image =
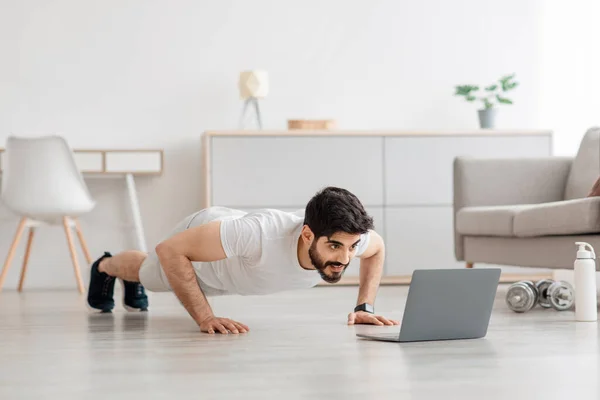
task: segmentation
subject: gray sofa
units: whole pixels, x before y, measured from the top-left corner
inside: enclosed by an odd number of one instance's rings
[[[479,263],[511,266],[572,269],[576,251],[575,241],[588,241],[600,255],[600,197],[586,197],[600,174],[600,127],[593,127],[586,132],[575,157],[557,157],[518,159],[481,159],[469,157],[459,157],[454,160],[454,216],[455,256],[458,261],[465,261],[467,268]]]

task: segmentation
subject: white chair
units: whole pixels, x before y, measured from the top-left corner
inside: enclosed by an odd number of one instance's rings
[[[72,150],[64,138],[54,135],[31,138],[8,137],[4,157],[4,164],[0,198],[8,209],[21,217],[17,230],[0,275],[0,291],[1,291],[20,239],[26,227],[30,229],[22,267],[18,290],[22,292],[33,237],[36,228],[43,225],[63,225],[75,273],[77,285],[80,293],[84,293],[84,288],[71,229],[75,228],[88,264],[91,264],[91,257],[80,227],[77,217],[92,210],[96,204],[92,198],[75,162]]]

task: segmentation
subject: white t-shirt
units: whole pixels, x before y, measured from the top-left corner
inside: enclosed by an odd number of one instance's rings
[[[201,211],[190,221],[189,228],[215,220],[221,220],[221,242],[227,256],[227,259],[211,262],[193,262],[196,273],[201,281],[207,285],[228,294],[250,295],[267,294],[285,290],[300,289],[313,287],[322,280],[317,270],[304,270],[297,259],[297,246],[304,220],[304,210],[289,212],[272,209],[263,209],[249,213],[239,210],[223,207],[211,207]],[[355,255],[360,256],[368,247],[370,236],[367,232],[361,236]]]

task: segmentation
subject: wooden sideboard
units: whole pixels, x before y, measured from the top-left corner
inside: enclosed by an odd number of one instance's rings
[[[292,211],[303,208],[312,195],[322,187],[332,185],[346,188],[357,195],[374,218],[376,229],[386,241],[385,276],[390,277],[409,277],[415,269],[465,267],[455,260],[453,239],[453,161],[456,156],[488,157],[538,157],[552,155],[552,131],[501,131],[491,130],[432,132],[394,131],[283,131],[207,131],[203,137],[203,171],[204,197],[201,206],[220,205],[249,211],[260,208],[275,208]],[[359,262],[354,260],[345,275],[358,277]]]

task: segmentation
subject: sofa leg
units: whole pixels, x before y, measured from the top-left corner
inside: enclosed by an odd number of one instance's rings
[[[475,264],[468,262],[466,264],[466,268],[473,268],[473,265]]]

